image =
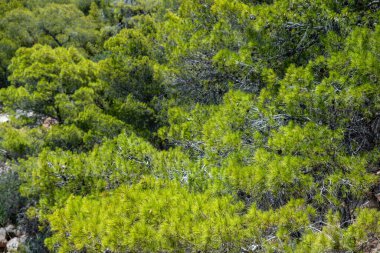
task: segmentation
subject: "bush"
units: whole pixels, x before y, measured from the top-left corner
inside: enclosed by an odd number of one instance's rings
[[[23,202],[23,200],[19,193],[19,188],[20,182],[17,173],[12,170],[9,170],[1,172],[0,168],[0,204],[1,202],[0,209],[0,225],[3,226],[9,223],[15,223],[17,218],[17,214],[18,214]],[[0,162],[0,167],[2,166]]]

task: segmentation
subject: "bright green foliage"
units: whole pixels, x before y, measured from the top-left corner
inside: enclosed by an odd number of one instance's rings
[[[87,84],[94,80],[96,72],[95,64],[87,60],[74,48],[67,49],[61,48],[53,49],[48,46],[37,45],[32,48],[26,49],[21,49],[13,60],[9,70],[13,73],[10,77],[11,83],[17,86],[26,85],[32,89],[38,85],[38,81],[52,82],[56,81],[59,89],[61,92],[71,94],[82,85]]]
[[[0,17],[0,29],[1,41],[0,39],[1,55],[0,64],[3,81],[7,84],[7,75],[8,77],[7,67],[16,50],[21,47],[30,47],[37,43],[53,46],[63,46],[67,47],[74,46],[89,55],[94,55],[100,52],[102,40],[100,38],[100,23],[104,21],[99,17],[87,17],[78,9],[73,5],[68,5],[69,1],[49,1],[43,0],[23,1],[8,1],[4,11],[0,12],[5,14]],[[97,23],[93,22],[95,18]]]
[[[58,150],[54,151],[44,150],[36,157],[21,162],[20,169],[21,178],[29,182],[22,187],[24,195],[39,197],[44,208],[46,204],[61,203],[71,194],[87,194],[93,192],[99,192],[110,189],[114,189],[123,184],[130,184],[139,181],[142,176],[150,174],[160,178],[175,179],[191,186],[195,187],[202,182],[202,176],[197,167],[187,156],[177,149],[159,152],[144,140],[133,135],[120,134],[122,135],[97,147],[88,153],[77,154],[69,151]],[[64,132],[59,137],[49,133],[47,137],[48,144],[58,147],[65,142],[71,145],[81,141],[79,129],[72,129],[71,136],[63,136],[68,128],[59,128],[57,133]],[[54,141],[59,143],[51,143]]]
[[[8,124],[0,124],[0,149],[5,152],[8,157],[13,159],[28,156],[26,155],[38,154],[43,144],[41,139],[43,136],[42,132],[38,129],[33,129],[23,128],[17,129]]]
[[[10,88],[2,90],[2,100],[5,106],[14,109],[32,110],[35,112],[56,117],[63,121],[55,101],[56,96],[62,93],[71,95],[78,89],[83,86],[87,86],[96,81],[96,73],[97,69],[95,64],[85,59],[76,49],[72,48],[68,49],[62,48],[53,49],[48,46],[37,45],[32,48],[24,48],[19,50],[14,58],[9,68],[11,72],[9,79],[12,85]]]
[[[380,229],[379,218],[380,212],[372,209],[364,209],[359,212],[355,223],[346,229],[341,229],[339,223],[340,216],[331,212],[327,214],[326,224],[321,231],[316,227],[312,225],[308,226],[309,231],[303,236],[295,251],[296,252],[310,252],[314,253],[324,251],[340,251],[338,250],[360,252],[360,247],[365,246],[369,238],[379,236],[379,227]]]
[[[355,250],[356,245],[360,245],[364,244],[368,240],[370,236],[378,236],[380,233],[380,212],[372,209],[364,209],[359,211],[356,222],[345,231],[343,242],[346,248]]]
[[[370,150],[379,142],[377,115],[379,107],[379,93],[375,87],[379,77],[379,61],[375,52],[378,45],[379,32],[377,27],[372,33],[365,29],[356,30],[348,37],[344,51],[335,53],[329,58],[325,59],[321,57],[310,63],[304,68],[297,68],[293,66],[288,69],[284,78],[276,85],[262,91],[260,101],[269,100],[268,93],[274,92],[275,99],[271,106],[277,108],[277,113],[286,114],[283,116],[300,122],[313,121],[320,124],[325,124],[334,129],[340,128],[344,129],[349,151],[355,154],[359,148]]]
[[[207,194],[191,194],[177,183],[161,181],[148,178],[131,187],[122,187],[113,192],[101,196],[93,196],[84,198],[78,197],[71,197],[64,208],[56,211],[48,217],[52,225],[52,230],[58,232],[46,242],[50,248],[59,247],[59,252],[65,252],[85,249],[90,252],[99,252],[107,249],[116,252],[144,252],[175,251],[179,249],[187,249],[191,252],[203,251],[210,252],[223,248],[227,249],[239,240],[241,234],[240,219],[236,214],[241,211],[242,205],[233,203],[230,197],[213,197]]]
[[[312,207],[307,205],[301,200],[291,200],[288,204],[277,210],[261,211],[254,206],[251,207],[244,218],[244,225],[246,226],[252,241],[254,246],[267,252],[274,252],[278,251],[283,252],[292,252],[294,247],[291,242],[296,241],[300,234],[308,230],[312,223],[312,221],[315,215],[315,211]]]
[[[56,139],[58,134],[53,138],[51,133],[47,138],[48,146],[52,145],[52,138],[56,140],[57,147],[68,148],[72,145],[83,144],[88,147],[92,147],[96,143],[100,143],[104,137],[113,137],[117,135],[127,126],[122,122],[111,116],[104,113],[102,109],[105,105],[105,101],[100,98],[103,88],[98,78],[98,68],[96,64],[86,59],[75,48],[59,48],[53,49],[48,46],[37,45],[32,48],[19,49],[10,66],[11,74],[9,78],[12,86],[2,90],[0,94],[4,105],[9,111],[22,110],[33,111],[37,120],[41,117],[46,116],[57,118],[60,123],[73,123],[77,125],[65,129],[78,129],[76,134],[67,133],[65,137],[60,135],[60,142]],[[79,132],[78,126],[84,132]],[[63,145],[58,145],[61,141]]]
[[[332,1],[276,1],[272,4],[261,4],[255,5],[241,1],[183,1],[177,13],[168,13],[164,22],[158,33],[160,40],[168,51],[170,63],[177,88],[175,92],[183,99],[189,99],[198,102],[220,102],[223,94],[228,91],[230,81],[235,88],[257,93],[263,86],[261,75],[263,67],[274,68],[281,76],[290,64],[304,65],[325,51],[336,51],[342,48],[343,38],[351,32],[350,26],[361,12],[355,9],[348,15],[348,10],[342,6],[336,7]],[[367,12],[369,19],[367,25],[373,25],[377,17],[374,13]]]
[[[150,171],[152,157],[154,150],[149,144],[134,136],[128,137],[122,133],[116,140],[106,142],[101,146],[96,148],[88,154],[76,154],[69,151],[56,150],[56,151],[43,150],[38,157],[26,160],[21,163],[20,172],[21,178],[29,182],[22,187],[24,195],[40,197],[42,206],[46,208],[50,205],[56,203],[61,203],[66,200],[67,196],[71,194],[87,194],[93,192],[99,192],[106,189],[114,188],[124,183],[136,181],[143,175]]]
[[[167,129],[161,129],[162,136],[189,149],[190,154],[202,154],[202,160],[208,171],[212,171],[215,176],[224,178],[225,183],[231,184],[233,190],[241,190],[250,194],[256,203],[268,208],[277,204],[282,205],[293,197],[309,199],[312,195],[316,205],[325,207],[331,204],[335,207],[340,208],[339,200],[344,196],[348,198],[362,198],[377,179],[365,171],[366,162],[364,158],[356,157],[349,157],[341,147],[344,140],[342,129],[332,130],[314,123],[309,123],[302,127],[293,122],[269,133],[264,124],[269,124],[253,105],[248,96],[239,92],[235,93],[230,92],[226,95],[224,104],[219,107],[217,111],[210,109],[211,116],[204,113],[196,107],[190,114],[176,110],[170,111],[170,119],[171,127]]]
[[[234,164],[229,168],[227,173],[231,175],[233,182],[241,189],[250,192],[256,201],[265,205],[273,206],[277,203],[287,202],[290,196],[307,199],[311,197],[316,201],[314,205],[320,205],[324,208],[331,204],[336,207],[340,205],[338,199],[347,198],[362,198],[376,179],[370,174],[366,173],[363,159],[348,157],[338,151],[340,143],[338,134],[324,128],[318,127],[313,124],[308,124],[303,128],[291,125],[283,127],[269,138],[267,149],[257,149],[255,154],[253,163],[249,166],[240,169]],[[269,202],[267,196],[271,196]]]

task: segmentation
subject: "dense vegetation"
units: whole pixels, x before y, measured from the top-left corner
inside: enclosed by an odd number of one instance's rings
[[[380,214],[376,194],[380,192],[379,174],[380,166],[380,2],[372,0],[265,0],[5,0],[0,3],[0,112],[9,115],[10,121],[0,124],[0,156],[5,168],[0,175],[0,225],[20,223],[28,232],[29,238],[22,249],[27,252],[348,252],[363,252],[370,240],[380,237]]]

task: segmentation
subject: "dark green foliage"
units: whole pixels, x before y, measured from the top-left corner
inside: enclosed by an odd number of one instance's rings
[[[110,85],[108,92],[111,97],[121,98],[127,96],[128,94],[132,94],[138,99],[142,101],[149,101],[155,96],[160,95],[162,91],[161,82],[161,77],[159,65],[149,57],[152,53],[150,52],[148,39],[143,35],[141,31],[132,29],[126,29],[121,31],[118,35],[112,38],[105,43],[106,49],[110,51],[110,57],[99,63],[101,71],[101,78]]]
[[[12,223],[16,222],[18,214],[20,208],[23,204],[24,200],[20,195],[18,189],[20,185],[20,180],[19,182],[18,176],[15,172],[10,170],[6,170],[6,165],[0,162],[0,201],[1,205],[0,206],[0,226],[4,226],[9,223],[12,222]]]

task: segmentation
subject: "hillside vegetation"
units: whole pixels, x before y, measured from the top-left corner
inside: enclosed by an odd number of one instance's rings
[[[380,243],[380,2],[371,0],[124,0],[4,0],[0,2],[0,113],[4,122],[0,124],[0,228],[12,224],[19,226],[27,236],[18,250],[23,252],[274,252],[376,252],[376,242]]]

